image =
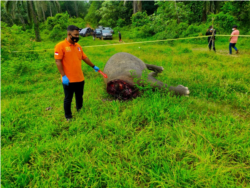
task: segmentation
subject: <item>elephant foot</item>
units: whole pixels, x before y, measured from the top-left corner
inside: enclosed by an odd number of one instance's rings
[[[171,86],[170,86],[169,90],[174,92],[174,94],[178,95],[182,95],[187,96],[191,93],[190,92],[188,88],[189,87],[186,87],[182,85],[179,85],[175,87]]]
[[[159,66],[148,64],[146,64],[147,69],[150,70],[151,70],[157,73],[161,73],[164,69],[164,68]]]
[[[113,96],[117,99],[122,100],[127,100],[132,98],[136,98],[139,94],[138,90],[132,85],[122,80],[118,80],[113,80],[108,82],[107,87],[107,92]]]

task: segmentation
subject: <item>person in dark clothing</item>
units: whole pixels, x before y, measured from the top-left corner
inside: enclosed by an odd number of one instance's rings
[[[215,44],[215,40],[216,30],[214,30],[212,26],[210,26],[206,33],[207,36],[210,36],[208,38],[208,42],[209,50],[211,50],[212,45],[213,47],[213,49],[216,53]]]
[[[93,39],[94,40],[95,40],[96,34],[95,29],[92,33]]]
[[[121,38],[121,34],[118,30],[119,38],[120,43],[122,41]]]
[[[65,96],[64,101],[64,108],[65,116],[67,121],[71,121],[72,118],[71,105],[73,97],[73,94],[75,94],[76,104],[76,108],[78,112],[82,108],[83,104],[84,77],[82,69],[82,60],[87,64],[93,68],[96,72],[100,70],[98,67],[93,64],[83,51],[81,46],[77,43],[79,40],[79,28],[73,25],[69,25],[67,29],[67,38],[63,41],[58,43],[55,47],[54,56],[56,63],[58,69],[61,75],[61,79],[64,91]]]

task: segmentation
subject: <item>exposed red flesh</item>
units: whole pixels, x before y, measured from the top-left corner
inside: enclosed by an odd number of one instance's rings
[[[127,100],[132,98],[136,98],[137,97],[139,93],[134,86],[133,86],[122,80],[113,80],[109,82],[108,81],[107,88],[107,92],[116,98],[122,100]]]

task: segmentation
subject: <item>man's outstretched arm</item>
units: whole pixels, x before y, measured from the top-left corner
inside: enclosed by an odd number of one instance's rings
[[[88,59],[90,58],[87,58],[83,59],[84,62],[90,66],[92,67],[96,66]]]
[[[95,69],[96,72],[100,70],[99,68],[92,63],[89,59],[90,58],[86,58],[82,60],[84,61],[84,62],[90,66]]]

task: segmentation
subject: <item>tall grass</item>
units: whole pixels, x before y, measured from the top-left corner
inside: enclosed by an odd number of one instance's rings
[[[147,90],[139,97],[133,100],[124,102],[114,100],[107,94],[101,75],[95,72],[84,63],[82,67],[85,77],[84,102],[83,109],[77,114],[74,99],[72,107],[74,117],[71,123],[65,121],[63,107],[63,100],[64,96],[59,74],[53,59],[53,51],[39,53],[11,55],[2,62],[2,159],[2,187],[9,187],[248,187],[250,183],[250,141],[249,137],[250,127],[250,100],[249,96],[250,74],[250,47],[246,40],[240,40],[237,45],[241,53],[237,56],[228,56],[228,43],[221,39],[216,43],[217,53],[207,51],[206,40],[201,39],[195,44],[192,40],[183,42],[171,42],[104,47],[84,48],[84,46],[118,42],[116,34],[114,41],[103,41],[97,40],[93,42],[91,37],[84,38],[79,41],[85,52],[94,64],[102,69],[109,58],[117,52],[127,52],[133,54],[147,63],[165,67],[163,73],[158,75],[158,79],[170,85],[176,85],[181,84],[188,87],[191,92],[190,97],[172,97],[167,93]],[[35,43],[35,49],[53,48],[56,44],[45,40],[45,42]],[[130,41],[124,36],[124,41]]]

